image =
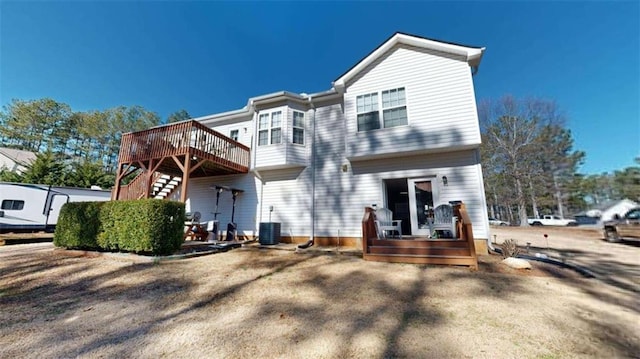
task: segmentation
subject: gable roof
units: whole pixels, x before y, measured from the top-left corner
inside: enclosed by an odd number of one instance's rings
[[[0,147],[0,154],[6,157],[19,164],[25,165],[31,162],[36,159],[36,154],[32,152],[28,151],[20,150],[9,148]]]
[[[486,47],[470,46],[428,38],[401,32],[396,32],[375,49],[344,73],[332,83],[332,87],[328,90],[310,94],[304,93],[298,94],[287,91],[281,91],[249,98],[246,105],[240,109],[197,117],[191,119],[210,125],[214,123],[221,123],[252,115],[259,107],[280,101],[291,101],[313,107],[316,101],[336,101],[343,95],[345,84],[372,63],[382,56],[390,49],[397,44],[403,44],[464,57],[467,62],[475,71],[478,67]],[[172,124],[166,124],[155,127],[167,126]]]
[[[397,32],[380,45],[333,82],[333,87],[340,92],[344,91],[347,82],[353,78],[364,69],[383,55],[397,44],[403,44],[420,48],[448,53],[454,55],[463,56],[471,67],[477,70],[486,47],[467,46],[450,42],[446,42],[400,32]]]

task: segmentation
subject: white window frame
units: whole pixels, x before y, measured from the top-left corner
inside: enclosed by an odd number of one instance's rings
[[[269,145],[269,127],[270,120],[269,122],[270,114],[268,113],[261,113],[258,117],[258,128],[257,145],[260,146],[264,146]],[[262,138],[260,137],[264,135],[265,142],[261,143]],[[266,122],[263,123],[263,118]]]
[[[230,138],[235,141],[238,142],[239,138],[239,129],[231,129],[229,132],[229,138]],[[236,135],[234,139],[234,131]]]
[[[305,144],[305,113],[301,111],[294,111],[296,110],[292,111],[292,136],[291,140],[293,144],[300,145],[304,146]],[[301,131],[301,138],[302,142],[301,143],[295,142],[296,138],[296,130]],[[296,124],[296,115],[300,115],[302,123],[297,125]]]
[[[378,98],[378,92],[374,92],[372,93],[368,93],[356,96],[356,127],[358,132],[362,132],[374,130],[381,128],[380,117],[379,119],[380,114]],[[377,116],[378,128],[365,129],[359,130],[359,120],[361,115],[369,115],[372,114]]]
[[[409,126],[409,118],[407,102],[407,92],[406,87],[402,86],[403,87],[390,88],[374,92],[366,93],[356,96],[356,132],[363,132],[405,126]],[[392,126],[385,126],[385,114],[389,114],[392,110],[400,110],[404,108],[406,116],[406,123]],[[378,127],[369,129],[359,129],[359,115],[375,113],[378,121]],[[402,98],[397,95],[393,100],[390,98],[394,92],[398,94],[401,90],[404,96]],[[388,103],[385,103],[384,98],[388,94],[389,99]],[[371,109],[372,102],[375,102],[375,110]],[[367,97],[372,100],[367,101]]]
[[[271,145],[277,144],[281,144],[282,143],[283,125],[282,127],[283,121],[283,115],[282,117],[283,112],[281,111],[273,111],[275,112],[271,112],[270,125],[270,137],[269,135]],[[279,115],[278,122],[278,126],[274,125],[275,115]],[[274,136],[275,130],[279,130],[277,132],[279,136],[275,142],[274,140]]]
[[[257,145],[259,146],[276,145],[282,143],[283,131],[283,111],[280,110],[275,111],[260,113],[258,117],[258,132]],[[279,136],[276,141],[275,135],[279,130]],[[277,124],[274,120],[280,120]],[[279,118],[275,117],[279,115]],[[261,136],[267,136],[262,138]]]

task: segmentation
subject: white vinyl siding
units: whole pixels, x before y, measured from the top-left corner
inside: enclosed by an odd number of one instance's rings
[[[382,183],[384,179],[399,178],[425,178],[433,176],[435,179],[433,185],[437,186],[438,196],[435,206],[453,201],[463,201],[468,209],[473,227],[473,233],[476,238],[488,238],[488,228],[486,224],[486,209],[479,165],[477,161],[476,150],[466,150],[453,152],[403,157],[402,161],[392,158],[388,158],[354,162],[352,164],[354,175],[353,181],[359,184],[354,195],[365,202],[375,203],[379,206],[384,206],[384,197]],[[447,186],[442,185],[442,176],[447,176],[448,182]],[[358,218],[354,212],[353,219]],[[362,218],[362,212],[357,215]],[[360,212],[364,211],[361,207]]]
[[[246,129],[239,134],[253,138],[252,162],[263,183],[251,174],[190,180],[188,209],[206,214],[214,211],[215,195],[209,187],[213,184],[222,184],[246,190],[238,199],[235,219],[241,233],[256,231],[259,222],[269,220],[269,206],[275,207],[270,221],[282,223],[282,235],[299,237],[311,235],[312,188],[311,143],[315,145],[315,236],[320,237],[361,237],[361,222],[365,206],[385,204],[384,179],[433,178],[438,191],[438,204],[456,200],[463,201],[468,208],[476,238],[489,238],[486,209],[478,152],[480,137],[471,72],[465,59],[432,51],[401,45],[392,49],[347,83],[342,103],[305,111],[305,106],[291,103],[260,111],[254,115],[250,129],[259,133],[246,135]],[[222,229],[230,221],[231,203],[229,195],[221,199],[220,208]],[[272,113],[280,111],[279,126],[274,126]],[[277,136],[281,144],[270,145]],[[448,186],[442,183],[442,176],[447,176]],[[274,137],[273,128],[281,130]]]
[[[434,51],[415,48],[403,45],[394,47],[386,54],[366,68],[347,85],[344,100],[344,110],[347,123],[347,157],[364,159],[379,156],[399,156],[408,153],[424,153],[477,148],[481,141],[471,72],[466,60]],[[407,112],[407,125],[390,128],[383,131],[359,131],[357,96],[401,88],[405,89],[405,104]],[[402,106],[393,107],[390,95],[389,104],[388,121],[396,123],[405,121]],[[385,106],[384,99],[379,98],[380,106]]]
[[[238,227],[238,234],[250,236],[257,235],[257,227],[260,219],[257,216],[259,205],[258,201],[259,195],[259,182],[252,174],[243,174],[241,175],[234,175],[207,177],[197,178],[189,180],[188,193],[188,198],[185,204],[187,212],[200,212],[202,216],[201,222],[206,222],[214,219],[214,215],[216,203],[216,193],[212,186],[219,185],[243,190],[243,192],[237,196],[234,220]],[[220,196],[217,219],[220,225],[220,229],[226,234],[227,223],[231,223],[231,217],[233,206],[232,194],[228,191],[223,191]]]

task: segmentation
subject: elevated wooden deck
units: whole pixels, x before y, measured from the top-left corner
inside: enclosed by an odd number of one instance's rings
[[[125,199],[146,198],[150,197],[150,189],[159,173],[182,178],[181,200],[186,201],[188,178],[247,173],[249,169],[250,151],[248,147],[225,136],[195,121],[187,121],[136,132],[123,134],[120,148],[118,170],[115,187],[113,193],[113,199]],[[135,174],[135,178],[125,185],[121,184],[124,179]]]
[[[403,239],[377,239],[374,219],[375,214],[373,208],[365,207],[365,215],[362,222],[363,238],[362,244],[363,248],[363,259],[372,261],[393,262],[423,264],[439,264],[468,266],[477,270],[478,265],[470,219],[462,203],[456,209],[456,214],[460,220],[458,224],[459,239],[430,239],[418,237],[409,237],[403,236]]]

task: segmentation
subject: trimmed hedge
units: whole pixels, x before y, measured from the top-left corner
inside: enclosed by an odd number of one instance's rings
[[[69,248],[86,249],[93,250],[100,249],[97,241],[97,237],[100,230],[100,223],[99,216],[102,208],[106,202],[70,202],[62,206],[55,229],[53,242],[55,246]]]
[[[68,219],[73,221],[80,217],[74,205],[69,211],[75,215],[66,217],[60,216],[54,237],[54,244],[69,248],[78,248],[101,249],[111,251],[127,251],[139,253],[151,253],[155,255],[163,255],[170,254],[179,249],[183,241],[185,214],[184,203],[154,199],[141,200],[102,202],[97,206],[98,211],[88,212],[93,216],[91,222],[86,220],[78,221],[81,225],[73,225],[61,222]],[[60,240],[55,242],[60,228]],[[73,203],[63,205],[63,213],[68,205]],[[83,230],[82,227],[91,227]]]

